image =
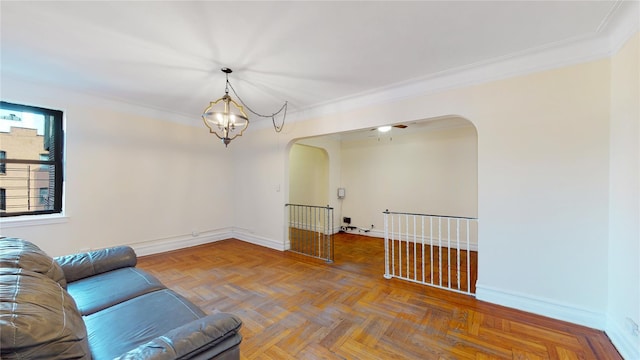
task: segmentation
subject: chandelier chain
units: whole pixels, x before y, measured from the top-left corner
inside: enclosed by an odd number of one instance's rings
[[[250,108],[242,99],[237,93],[231,84],[228,80],[228,73],[227,75],[227,84],[231,89],[233,93],[243,105],[245,107],[252,113],[257,116],[265,118],[271,118],[274,128],[277,133],[281,132],[284,127],[288,104],[287,100],[278,111],[270,115],[264,115],[257,112]],[[281,112],[285,112],[283,114],[282,123],[278,126],[276,123],[275,116],[281,113]]]

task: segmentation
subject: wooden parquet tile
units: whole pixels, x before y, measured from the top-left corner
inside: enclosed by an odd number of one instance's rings
[[[243,319],[241,353],[241,359],[560,359],[622,359],[603,332],[479,301],[472,297],[394,279],[384,280],[383,239],[344,234],[335,238],[335,262],[331,264],[288,252],[280,252],[232,239],[186,249],[139,258],[138,266],[147,269],[167,285],[196,303],[207,312],[231,312]]]

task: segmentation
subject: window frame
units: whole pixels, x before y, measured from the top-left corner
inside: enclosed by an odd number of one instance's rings
[[[63,163],[64,147],[63,112],[59,110],[54,110],[40,107],[11,103],[0,100],[0,109],[9,110],[43,115],[52,119],[52,124],[49,128],[45,128],[45,142],[50,141],[47,137],[53,138],[53,152],[49,151],[53,156],[53,160],[37,160],[15,159],[10,158],[0,159],[0,163],[6,167],[6,164],[38,164],[42,166],[52,165],[54,167],[53,208],[45,210],[38,210],[20,211],[8,213],[4,211],[0,213],[0,217],[5,218],[26,215],[37,215],[62,214],[63,206],[64,161]]]

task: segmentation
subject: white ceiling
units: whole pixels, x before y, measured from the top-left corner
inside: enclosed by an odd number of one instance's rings
[[[611,20],[627,3],[616,1],[542,1],[314,2],[107,1],[103,2],[4,1],[0,2],[1,24],[1,76],[39,82],[134,104],[197,120],[209,101],[220,97],[224,91],[224,77],[220,67],[232,67],[231,83],[245,101],[258,112],[272,113],[287,99],[290,113],[319,107],[332,100],[349,98],[406,83],[559,45],[569,44],[598,36],[609,28]]]

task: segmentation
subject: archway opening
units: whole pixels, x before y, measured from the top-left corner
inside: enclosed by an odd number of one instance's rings
[[[315,148],[324,150],[327,155],[329,172],[327,181],[320,186],[328,195],[327,204],[335,209],[335,227],[338,234],[353,235],[349,241],[369,241],[372,237],[376,242],[385,237],[385,210],[416,214],[425,214],[456,218],[477,218],[478,201],[477,182],[477,130],[471,122],[461,117],[451,116],[396,125],[386,132],[379,132],[377,127],[299,140],[293,147],[311,145]],[[366,247],[352,247],[352,253],[340,251],[336,243],[338,265],[338,255],[348,259],[363,258],[361,253],[367,253]],[[477,228],[473,224],[470,230],[471,244],[464,245],[463,251],[475,250],[477,257]],[[379,275],[382,270],[379,260],[368,264],[377,268],[371,272]],[[290,189],[298,189],[302,186],[290,175]],[[295,162],[290,161],[289,174],[300,172]],[[369,253],[365,258],[372,261],[375,256]],[[403,229],[400,238],[410,236]],[[290,190],[290,200],[294,199]],[[477,273],[471,277],[477,279]]]

